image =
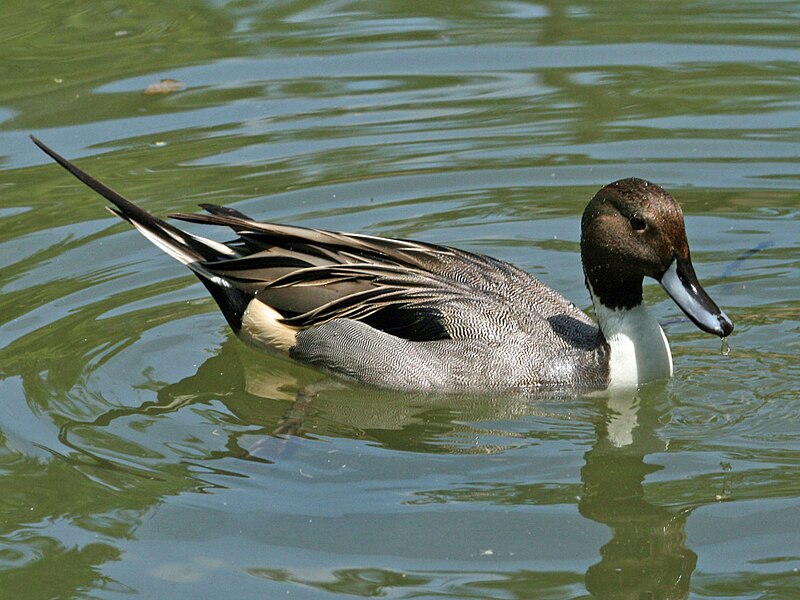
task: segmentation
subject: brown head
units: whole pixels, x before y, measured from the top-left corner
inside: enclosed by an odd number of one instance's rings
[[[581,254],[587,283],[597,300],[610,309],[629,309],[642,303],[642,280],[646,276],[658,280],[673,299],[698,327],[710,333],[726,337],[732,330],[733,324],[704,291],[697,280],[691,261],[681,208],[671,195],[658,185],[638,178],[627,178],[612,183],[599,190],[585,209],[582,219]]]

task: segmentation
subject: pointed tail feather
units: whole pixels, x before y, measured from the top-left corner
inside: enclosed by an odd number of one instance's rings
[[[159,248],[191,269],[203,283],[217,302],[230,325],[237,333],[241,326],[241,318],[252,296],[232,286],[230,282],[206,270],[203,263],[238,257],[235,251],[224,244],[188,233],[158,218],[131,202],[108,186],[90,175],[73,163],[57,153],[34,136],[30,136],[35,144],[71,174],[114,205],[109,210],[132,225],[150,241]]]
[[[31,136],[32,141],[41,149],[72,175],[116,206],[111,210],[121,218],[129,222],[159,248],[194,270],[191,263],[234,257],[235,253],[228,247],[220,243],[193,235],[181,230],[158,218],[131,202],[108,186],[90,175],[73,163],[57,153],[35,137]]]

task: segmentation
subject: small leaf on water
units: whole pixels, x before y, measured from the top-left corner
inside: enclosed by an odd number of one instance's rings
[[[143,94],[148,95],[167,94],[179,91],[185,88],[185,84],[179,80],[171,79],[163,79],[157,83],[153,83],[147,86],[143,92]]]

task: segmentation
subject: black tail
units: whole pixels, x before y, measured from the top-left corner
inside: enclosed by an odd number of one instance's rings
[[[238,254],[226,245],[188,233],[156,217],[128,200],[118,193],[51,149],[35,137],[31,136],[32,141],[41,149],[71,174],[114,205],[110,210],[133,226],[156,246],[191,269],[204,284],[218,304],[226,319],[233,329],[238,332],[241,326],[241,318],[253,295],[235,287],[228,281],[207,271],[204,267],[205,262],[236,258]]]

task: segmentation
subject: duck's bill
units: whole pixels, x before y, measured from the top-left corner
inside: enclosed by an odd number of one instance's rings
[[[698,281],[690,260],[675,258],[659,282],[665,290],[697,327],[705,331],[725,338],[733,331],[734,325],[728,317],[707,294]]]

